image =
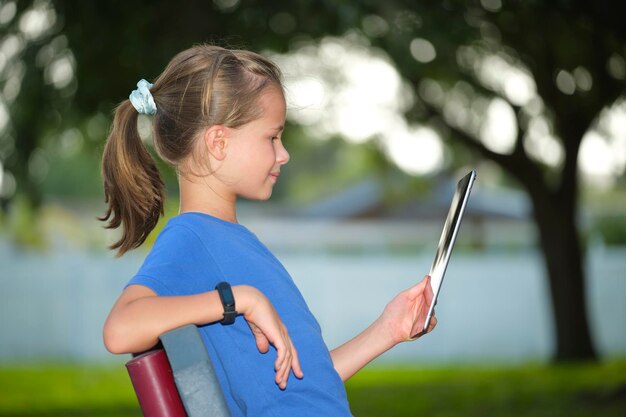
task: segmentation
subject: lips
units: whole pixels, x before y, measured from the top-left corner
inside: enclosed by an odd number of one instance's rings
[[[272,172],[271,174],[270,172],[270,177],[274,179],[275,181],[278,180],[279,175],[280,177],[280,172]]]

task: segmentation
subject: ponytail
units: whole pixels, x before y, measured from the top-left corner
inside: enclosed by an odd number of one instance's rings
[[[202,161],[205,156],[196,154],[200,135],[209,126],[220,124],[230,128],[239,128],[261,116],[260,98],[270,85],[282,87],[280,70],[273,62],[253,52],[232,50],[210,45],[198,45],[177,54],[152,84],[142,79],[137,84],[138,89],[117,107],[112,128],[105,147],[102,163],[105,198],[108,208],[101,221],[107,222],[106,228],[113,229],[122,226],[122,235],[119,241],[110,246],[120,256],[132,249],[139,247],[154,228],[164,211],[164,186],[154,161],[139,137],[137,126],[138,112],[153,115],[153,134],[155,149],[160,158],[184,174],[190,157]]]
[[[128,99],[119,105],[116,109],[112,128],[104,150],[102,162],[102,173],[104,184],[105,202],[108,206],[106,214],[98,219],[107,222],[106,228],[114,229],[122,225],[123,231],[121,239],[109,247],[117,250],[118,257],[130,250],[139,247],[154,228],[164,211],[164,185],[154,160],[142,142],[137,129],[138,113]]]

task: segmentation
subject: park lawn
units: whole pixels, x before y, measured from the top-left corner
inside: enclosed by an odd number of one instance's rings
[[[602,364],[577,364],[553,366],[532,365],[511,367],[470,366],[450,367],[369,367],[346,383],[352,410],[356,417],[413,416],[441,417],[446,416],[531,416],[535,417],[550,416],[608,416],[626,417],[626,361],[615,361]],[[120,366],[44,365],[0,366],[0,416],[103,417],[140,417],[140,412],[124,367]]]
[[[533,365],[514,367],[457,367],[414,369],[369,369],[347,383],[351,408],[355,416],[419,416],[438,417],[457,416],[538,417],[549,416],[588,417],[605,416],[626,417],[626,362],[612,362],[603,364],[575,364],[552,366]]]

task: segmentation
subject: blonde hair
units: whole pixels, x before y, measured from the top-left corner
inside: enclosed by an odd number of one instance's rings
[[[161,158],[178,169],[183,161],[192,154],[198,134],[208,127],[219,124],[234,128],[240,127],[260,117],[261,111],[258,100],[268,86],[282,87],[280,70],[272,61],[256,53],[240,50],[231,50],[209,45],[199,45],[186,50],[175,56],[156,80],[150,91],[158,108],[153,120],[153,136],[155,149]],[[138,113],[129,100],[124,100],[116,108],[112,127],[103,153],[102,166],[105,200],[108,206],[105,215],[98,219],[107,222],[106,228],[113,229],[122,226],[123,231],[121,239],[109,247],[117,250],[118,256],[141,245],[155,226],[163,211],[165,194],[164,185],[154,160],[142,142],[137,129]]]

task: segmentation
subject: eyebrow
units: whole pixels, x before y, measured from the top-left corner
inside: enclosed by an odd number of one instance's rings
[[[270,130],[272,130],[278,132],[283,131],[284,129],[284,125],[280,125],[280,126],[275,127]]]

